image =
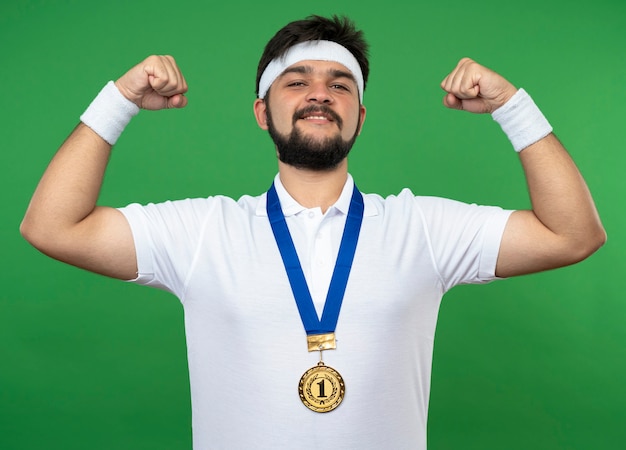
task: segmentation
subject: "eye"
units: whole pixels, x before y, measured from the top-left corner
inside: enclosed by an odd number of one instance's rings
[[[346,85],[341,83],[334,83],[330,85],[330,88],[334,90],[340,90],[344,91],[349,92],[351,91],[349,86]]]
[[[297,80],[296,81],[292,81],[287,83],[287,86],[290,87],[301,87],[306,85],[305,82]]]

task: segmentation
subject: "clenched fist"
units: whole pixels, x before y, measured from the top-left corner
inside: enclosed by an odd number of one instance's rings
[[[449,108],[463,110],[475,113],[491,113],[508,101],[518,91],[513,85],[500,75],[468,58],[462,58],[455,68],[441,83],[442,90],[448,92],[443,101],[445,106]]]
[[[170,108],[181,108],[187,105],[187,98],[183,95],[187,92],[188,87],[184,77],[173,57],[167,56],[150,56],[123,75],[115,83],[120,92],[129,100],[141,108],[149,110],[156,110]]]

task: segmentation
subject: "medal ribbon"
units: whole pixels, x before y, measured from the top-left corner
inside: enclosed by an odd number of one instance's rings
[[[354,187],[337,259],[331,280],[324,307],[321,320],[319,321],[314,305],[294,244],[286,222],[274,184],[267,193],[267,211],[270,222],[289,280],[304,327],[307,335],[330,333],[335,331],[357,244],[363,217],[364,205],[362,195],[355,185]]]

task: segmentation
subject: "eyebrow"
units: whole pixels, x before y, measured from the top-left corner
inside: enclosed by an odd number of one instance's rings
[[[281,78],[290,73],[306,74],[310,74],[314,72],[313,67],[308,65],[300,65],[285,69],[278,78]],[[326,72],[333,78],[348,78],[356,84],[358,83],[355,78],[351,72],[339,69],[331,68]]]

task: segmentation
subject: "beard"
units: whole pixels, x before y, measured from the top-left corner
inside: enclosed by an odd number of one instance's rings
[[[318,139],[306,136],[295,126],[296,122],[306,114],[319,112],[330,116],[337,125],[340,132],[343,126],[343,121],[334,111],[325,105],[313,105],[294,112],[292,124],[292,131],[287,135],[280,134],[273,125],[269,104],[266,105],[268,131],[275,144],[280,161],[296,168],[318,171],[328,171],[333,169],[348,156],[358,134],[357,129],[352,138],[346,141],[338,134],[333,137]]]

